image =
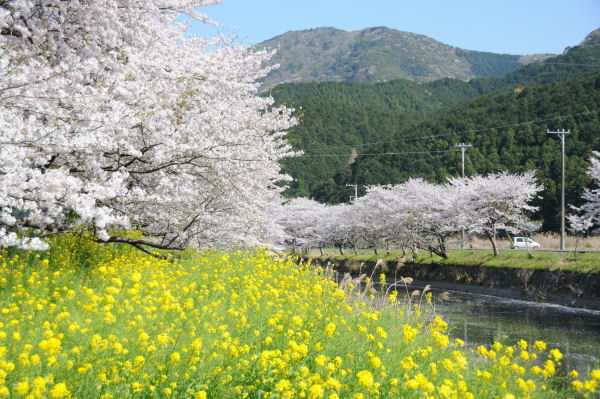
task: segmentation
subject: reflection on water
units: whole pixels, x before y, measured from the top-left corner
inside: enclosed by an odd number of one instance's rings
[[[492,344],[494,340],[513,345],[521,338],[533,344],[534,340],[543,340],[548,344],[548,348],[559,348],[564,356],[562,365],[568,369],[575,368],[581,372],[585,372],[587,368],[598,368],[600,364],[600,311],[590,311],[552,305],[482,295],[451,292],[448,299],[444,301],[436,301],[436,311],[449,323],[451,336],[462,339],[469,345]]]
[[[435,310],[449,325],[449,336],[464,340],[466,345],[473,348],[479,345],[491,345],[495,340],[507,345],[514,345],[521,339],[528,341],[530,348],[537,339],[546,342],[548,349],[558,348],[563,355],[561,367],[563,372],[575,369],[584,374],[589,370],[600,368],[600,311],[580,309],[563,306],[455,291],[450,291],[446,300],[434,299]],[[437,290],[434,285],[431,289],[436,299],[443,290]],[[408,287],[408,291],[423,289],[416,284]],[[405,287],[398,282],[397,289],[401,294]],[[380,290],[379,282],[374,282],[375,287]],[[386,302],[379,295],[378,301]],[[388,284],[388,291],[392,290]]]

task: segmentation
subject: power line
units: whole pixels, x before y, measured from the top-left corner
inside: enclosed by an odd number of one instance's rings
[[[533,120],[491,127],[454,132],[435,135],[412,137],[386,141],[364,143],[353,145],[345,145],[329,146],[307,149],[307,151],[312,151],[325,150],[337,148],[353,148],[384,144],[389,144],[409,141],[413,141],[432,138],[445,137],[456,135],[458,136],[470,133],[475,133],[524,125],[533,124],[573,117],[598,113],[600,110],[594,110],[580,113],[561,115],[549,118]]]
[[[493,58],[477,58],[477,60],[489,60],[498,62],[517,63],[521,64],[522,66],[526,66],[534,64],[541,65],[561,65],[584,66],[593,66],[600,67],[600,64],[582,63],[558,62],[547,62],[544,60],[536,60],[529,62],[524,62],[517,60],[504,60]],[[548,59],[553,57],[549,57]]]
[[[419,154],[442,153],[453,152],[457,152],[460,150],[433,150],[431,151],[415,151],[397,152],[375,153],[359,153],[355,155],[360,156],[370,156],[391,155],[404,155]],[[347,158],[353,154],[303,154],[302,157],[342,157]]]

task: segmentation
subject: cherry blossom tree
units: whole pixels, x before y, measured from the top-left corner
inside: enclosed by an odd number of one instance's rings
[[[352,219],[354,210],[353,205],[347,204],[331,205],[323,206],[320,211],[320,223],[316,224],[314,232],[316,241],[318,246],[331,245],[339,250],[342,255],[345,247],[354,247],[359,237]]]
[[[326,244],[332,245],[342,253],[345,246],[356,248],[360,243],[376,251],[378,244],[384,243],[389,253],[389,245],[400,245],[405,256],[408,247],[416,257],[421,247],[444,258],[448,258],[447,239],[464,229],[472,233],[485,235],[490,241],[496,257],[498,253],[496,238],[499,231],[514,232],[532,231],[540,225],[529,220],[528,214],[538,209],[529,203],[542,188],[535,183],[534,173],[510,174],[505,172],[492,175],[450,179],[448,183],[436,185],[420,179],[411,179],[399,185],[377,186],[368,187],[365,195],[355,200],[353,204],[341,204],[327,207],[306,199],[297,199],[290,202],[282,220],[286,230],[299,246],[317,242],[319,246]]]
[[[595,225],[597,227],[592,231],[596,233],[600,232],[600,204],[600,188],[590,189],[585,188],[583,198],[586,202],[580,207],[572,207],[576,213],[569,215],[567,218],[573,232],[577,234],[586,232]],[[596,184],[600,183],[600,152],[594,151],[590,159],[591,165],[587,173],[592,177]]]
[[[417,197],[421,204],[421,214],[418,218],[418,230],[423,242],[421,246],[447,260],[448,256],[447,239],[459,232],[464,225],[465,215],[465,209],[462,203],[463,199],[460,192],[452,186],[448,184],[436,185],[419,180],[412,191],[412,195]],[[416,215],[417,208],[414,212]]]
[[[389,243],[388,230],[388,226],[384,217],[384,212],[388,209],[382,201],[382,197],[385,193],[385,190],[380,190],[381,186],[373,186],[367,188],[367,193],[363,196],[355,199],[353,205],[354,210],[353,215],[353,222],[356,226],[356,230],[361,229],[360,237],[366,247],[373,250],[376,255],[378,255],[378,247],[382,244]]]
[[[350,204],[326,205],[304,198],[297,198],[283,206],[278,219],[288,235],[286,245],[293,249],[299,247],[307,248],[318,247],[323,255],[323,246],[331,245],[339,250],[342,255],[345,247],[350,247],[357,253],[358,244],[363,240],[367,230],[363,224],[357,206]]]
[[[266,52],[254,52],[223,38],[204,39],[186,37],[186,25],[176,22],[181,13],[205,22],[208,18],[194,10],[217,1],[201,0],[150,0],[144,1],[110,0],[102,2],[49,0],[42,2],[7,0],[0,2],[0,248],[13,245],[43,249],[42,239],[50,234],[88,228],[99,242],[126,242],[148,252],[149,248],[181,249],[192,242],[202,246],[261,243],[273,225],[266,222],[270,211],[280,203],[278,182],[287,178],[280,174],[279,159],[293,154],[284,139],[284,131],[296,123],[289,109],[272,107],[272,99],[257,96],[256,80],[270,71],[262,66],[271,56]],[[124,233],[131,228],[141,231],[145,238],[134,238]]]
[[[390,246],[394,244],[404,248],[416,242],[414,231],[411,227],[411,222],[406,213],[405,191],[403,185],[387,185],[385,186],[374,186],[368,187],[365,195],[356,200],[356,205],[362,208],[361,214],[362,218],[369,227],[367,238],[372,246],[376,245],[379,241],[383,241],[388,253],[390,250]]]
[[[310,199],[304,198],[296,198],[283,205],[279,208],[277,221],[283,228],[286,234],[284,241],[285,246],[293,250],[300,248],[307,249],[313,247],[317,247],[322,251],[324,244],[322,234],[322,225],[325,217],[326,206]]]
[[[467,227],[470,232],[484,235],[490,240],[494,252],[494,256],[498,256],[497,235],[500,230],[512,233],[533,231],[539,227],[538,223],[530,221],[527,213],[538,209],[528,203],[543,189],[535,181],[534,172],[530,171],[522,174],[512,174],[505,172],[484,176],[450,179],[449,183],[457,192],[464,204],[465,213],[460,224],[464,225],[464,221],[469,221]]]
[[[364,239],[369,242],[369,247],[373,248],[378,241],[384,241],[389,252],[389,243],[395,243],[403,248],[407,247],[411,249],[414,254],[418,255],[419,248],[425,248],[445,258],[448,257],[446,239],[460,230],[457,219],[457,198],[453,189],[447,185],[435,185],[420,179],[410,179],[405,183],[393,186],[377,186],[369,187],[365,196],[358,198],[355,205],[361,209],[357,212],[364,228]]]

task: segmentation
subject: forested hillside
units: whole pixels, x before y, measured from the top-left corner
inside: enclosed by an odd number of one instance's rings
[[[312,197],[320,201],[334,203],[348,198],[339,189],[339,185],[351,178],[347,176],[341,177],[336,174],[349,174],[348,164],[353,147],[359,148],[362,143],[381,140],[399,133],[402,127],[416,121],[414,118],[398,113],[332,101],[311,98],[303,101],[299,112],[302,122],[287,135],[294,148],[305,150],[306,154],[301,157],[282,159],[283,170],[295,178],[284,194],[290,197],[303,196]],[[326,146],[334,146],[337,154],[332,156]]]
[[[293,106],[302,102],[315,99],[341,103],[356,106],[405,113],[428,114],[481,95],[480,88],[459,80],[446,78],[426,84],[421,84],[404,79],[400,79],[371,85],[354,82],[324,82],[302,83],[286,83],[277,86],[268,92],[277,102]]]
[[[478,89],[481,94],[489,93],[512,87],[521,86],[525,86],[542,85],[565,81],[578,74],[593,71],[600,69],[600,45],[583,45],[568,49],[567,53],[555,57],[549,58],[542,62],[528,64],[513,72],[509,73],[503,77],[495,79],[473,79],[468,84]]]
[[[466,174],[483,174],[504,170],[515,172],[535,169],[540,183],[544,185],[540,204],[542,211],[539,216],[544,220],[544,229],[557,229],[560,200],[558,183],[560,179],[560,142],[556,135],[547,135],[546,130],[566,129],[571,131],[566,140],[566,201],[570,204],[578,204],[584,186],[590,182],[585,172],[589,164],[587,160],[591,151],[600,149],[599,137],[600,127],[600,71],[578,76],[567,82],[532,88],[517,89],[500,94],[481,97],[437,115],[395,134],[392,139],[396,142],[363,147],[361,151],[365,153],[397,152],[397,155],[359,156],[347,173],[347,179],[367,185],[402,182],[409,177],[422,177],[434,181],[441,181],[450,176],[460,175],[460,154],[452,145],[461,142],[471,143],[473,147],[467,150]],[[401,154],[409,151],[425,151],[421,154]],[[340,180],[337,184],[342,187],[347,181]]]
[[[565,81],[578,74],[600,69],[600,45],[572,47],[566,54],[550,58],[540,63],[529,64],[500,78],[474,79],[468,82],[446,78],[423,84],[403,79],[370,85],[356,82],[332,82],[286,83],[278,85],[268,92],[277,102],[294,106],[310,99],[315,99],[339,102],[347,104],[393,111],[426,114],[446,108],[478,96],[517,87],[540,85]]]
[[[561,81],[574,75],[581,69],[598,69],[600,46],[572,48],[568,54],[539,65],[530,65],[501,79],[467,83],[445,80],[422,86],[430,89],[431,96],[425,97],[419,86],[409,82],[394,82],[362,88],[357,84],[325,84],[303,85],[298,100],[292,103],[290,87],[273,90],[279,102],[284,97],[299,110],[303,122],[289,134],[294,146],[306,152],[302,158],[283,160],[284,170],[296,178],[287,191],[288,196],[310,196],[320,201],[332,203],[346,201],[352,192],[344,185],[355,182],[361,185],[399,183],[410,177],[423,177],[433,182],[460,174],[460,154],[453,146],[460,141],[474,144],[468,151],[466,170],[468,174],[493,172],[501,170],[520,171],[535,168],[544,187],[541,218],[545,229],[556,229],[559,201],[560,145],[556,136],[546,134],[546,129],[569,129],[573,132],[567,137],[567,203],[577,204],[583,188],[589,181],[585,173],[591,149],[600,149],[597,139],[600,126],[597,112],[600,108],[600,73],[581,74],[566,82],[534,87],[548,80]],[[488,95],[464,102],[471,90],[500,90],[503,85],[506,91]],[[390,96],[384,92],[397,87],[412,96]],[[450,99],[444,100],[443,90]],[[369,95],[362,95],[363,88]]]

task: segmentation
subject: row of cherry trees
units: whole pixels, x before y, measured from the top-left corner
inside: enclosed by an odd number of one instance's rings
[[[496,239],[499,232],[519,233],[532,231],[539,227],[538,223],[530,221],[528,216],[538,208],[530,204],[542,187],[536,184],[533,171],[522,174],[501,173],[492,175],[450,179],[446,184],[437,185],[418,179],[412,179],[402,184],[393,186],[375,186],[368,188],[366,195],[355,200],[353,204],[344,204],[329,206],[304,198],[294,199],[281,208],[279,221],[289,236],[286,245],[290,248],[302,248],[334,246],[342,252],[344,247],[356,248],[360,246],[375,249],[384,246],[388,251],[391,245],[417,253],[419,247],[427,249],[443,257],[447,257],[447,238],[463,231],[488,237],[497,256],[498,251]]]
[[[209,0],[116,0],[96,1],[74,0],[0,0],[0,248],[11,246],[41,249],[48,235],[80,229],[90,230],[99,242],[127,242],[147,251],[151,248],[181,249],[190,244],[205,246],[261,243],[280,236],[277,224],[270,222],[269,212],[281,203],[279,181],[287,179],[280,174],[279,159],[294,154],[284,139],[284,131],[296,123],[289,109],[272,106],[272,99],[258,96],[256,81],[270,71],[263,66],[271,54],[237,46],[225,38],[204,39],[187,36],[187,25],[177,22],[182,14],[205,22],[207,17],[194,10],[219,1]],[[133,229],[143,232],[144,238],[132,238],[126,231]]]

